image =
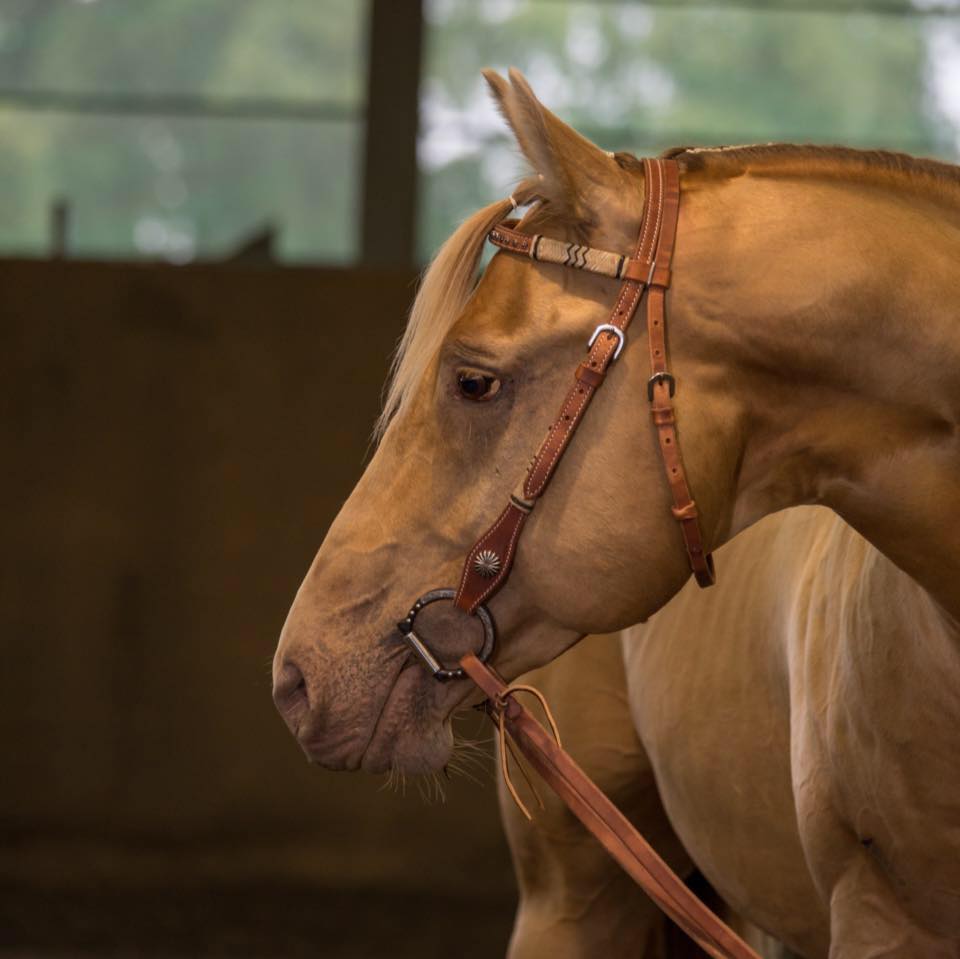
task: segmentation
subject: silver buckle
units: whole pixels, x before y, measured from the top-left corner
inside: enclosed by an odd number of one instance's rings
[[[609,323],[605,323],[597,326],[589,340],[587,350],[591,349],[598,337],[603,332],[610,332],[617,336],[618,342],[613,357],[614,362],[618,358],[625,344],[626,338],[625,331],[614,325]]]

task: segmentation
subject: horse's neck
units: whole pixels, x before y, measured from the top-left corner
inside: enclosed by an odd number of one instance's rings
[[[721,279],[738,299],[735,322],[726,321],[723,346],[735,368],[745,437],[730,535],[762,515],[787,506],[812,502],[830,506],[928,591],[958,622],[960,615],[960,323],[960,189],[949,188],[942,199],[916,189],[897,191],[888,185],[848,183],[841,178],[744,180],[717,189],[728,194],[720,206],[729,221],[733,209],[732,261],[739,264],[739,280]],[[716,293],[704,286],[699,307],[708,323],[718,311]],[[718,214],[707,205],[702,215]]]

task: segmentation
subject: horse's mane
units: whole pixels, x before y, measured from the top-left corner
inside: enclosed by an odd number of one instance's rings
[[[677,159],[684,171],[719,175],[734,175],[747,167],[790,172],[871,178],[895,179],[901,184],[907,182],[922,185],[947,185],[960,188],[960,167],[949,163],[888,150],[863,150],[839,146],[803,145],[784,143],[710,147],[679,147],[666,151],[663,155]]]
[[[474,289],[478,263],[489,231],[507,216],[515,205],[514,197],[522,207],[535,194],[538,178],[528,178],[516,186],[513,197],[494,202],[468,217],[443,244],[425,271],[412,307],[407,325],[394,354],[382,410],[374,429],[374,440],[379,442],[390,422],[408,403],[412,390],[439,349],[445,336],[461,314]]]

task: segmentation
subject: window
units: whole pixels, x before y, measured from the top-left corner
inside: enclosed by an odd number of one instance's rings
[[[273,254],[281,259],[343,262],[355,258],[358,242],[359,171],[362,166],[367,4],[364,0],[136,0],[4,0],[0,18],[0,254],[47,255],[51,246],[51,210],[61,202],[66,212],[66,247],[72,257],[158,257],[176,262],[228,256],[258,234],[273,232]]]

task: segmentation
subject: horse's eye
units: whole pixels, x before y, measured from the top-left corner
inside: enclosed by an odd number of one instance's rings
[[[491,399],[500,389],[501,381],[495,377],[474,371],[460,371],[457,379],[459,392],[464,398],[474,401],[485,401]]]

